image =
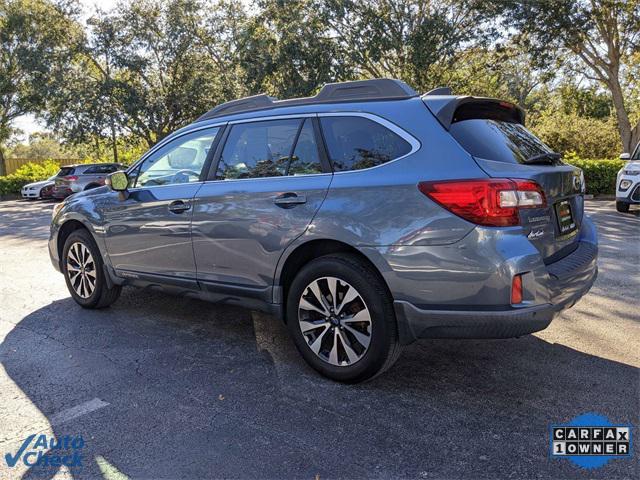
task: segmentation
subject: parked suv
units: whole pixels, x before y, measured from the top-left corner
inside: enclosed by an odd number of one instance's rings
[[[55,185],[53,191],[53,197],[60,199],[65,198],[74,193],[98,187],[104,185],[105,179],[109,174],[124,168],[124,166],[116,163],[98,163],[96,164],[83,164],[63,166],[55,179]]]
[[[632,154],[624,153],[619,157],[627,162],[619,171],[617,175],[616,188],[616,208],[618,212],[628,212],[632,204],[640,204],[640,142]]]
[[[597,241],[594,225],[584,213],[582,171],[567,164],[524,127],[524,111],[510,103],[493,99],[451,95],[446,88],[421,96],[399,80],[381,79],[326,85],[315,97],[280,101],[261,95],[224,103],[162,141],[125,172],[115,172],[108,180],[109,186],[74,195],[54,210],[49,247],[53,265],[64,274],[72,298],[84,308],[103,308],[116,300],[123,285],[145,286],[269,312],[284,320],[300,353],[311,366],[328,377],[349,383],[372,378],[392,365],[403,346],[421,338],[515,338],[547,327],[557,312],[572,305],[589,290],[597,275]]]

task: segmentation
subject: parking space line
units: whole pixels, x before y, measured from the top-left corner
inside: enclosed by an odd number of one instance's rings
[[[62,424],[79,417],[82,416],[109,405],[110,404],[97,398],[91,400],[71,408],[64,410],[53,415],[50,419],[50,424],[53,426]]]

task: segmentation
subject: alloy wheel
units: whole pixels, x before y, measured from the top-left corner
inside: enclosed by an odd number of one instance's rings
[[[90,297],[93,293],[96,287],[96,282],[97,276],[95,263],[90,251],[82,242],[76,242],[71,245],[67,253],[67,273],[71,286],[77,295],[85,299]]]
[[[298,318],[301,331],[308,346],[318,357],[334,366],[351,366],[360,360],[365,354],[368,349],[371,339],[372,324],[369,309],[358,291],[348,283],[336,277],[322,277],[311,282],[304,290],[298,304]]]

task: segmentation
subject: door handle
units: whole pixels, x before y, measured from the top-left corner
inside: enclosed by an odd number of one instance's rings
[[[297,194],[293,192],[288,192],[278,196],[274,198],[274,203],[278,206],[282,208],[291,208],[297,205],[306,203],[306,196]]]
[[[175,200],[169,204],[169,210],[173,213],[179,214],[189,210],[192,206],[187,202],[185,202],[181,200]]]

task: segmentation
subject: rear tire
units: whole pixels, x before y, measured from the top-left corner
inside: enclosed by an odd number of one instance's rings
[[[297,348],[309,365],[323,375],[336,381],[354,383],[374,378],[392,366],[399,356],[401,348],[398,339],[397,325],[391,297],[377,272],[354,254],[332,254],[315,259],[304,266],[292,282],[287,295],[287,326]]]
[[[619,212],[623,213],[627,213],[629,212],[630,204],[626,202],[616,201],[616,210]]]
[[[87,230],[80,229],[72,232],[66,240],[63,250],[62,259],[62,267],[68,289],[73,299],[83,308],[98,309],[107,307],[117,300],[121,292],[121,286],[113,284],[110,288],[106,279],[100,252],[92,236]]]

